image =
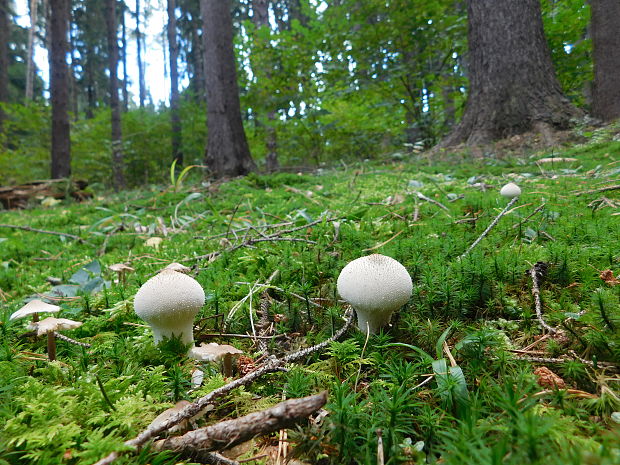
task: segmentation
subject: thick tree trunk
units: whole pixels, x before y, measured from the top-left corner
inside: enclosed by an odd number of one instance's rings
[[[203,20],[203,34],[205,54],[205,76],[207,92],[207,119],[208,139],[205,157],[206,163],[213,175],[217,177],[243,175],[255,169],[255,164],[251,157],[242,123],[233,42],[233,31],[229,0],[201,0],[201,9]]]
[[[274,126],[276,113],[273,109],[268,112],[267,118],[269,122],[265,125],[266,135],[265,143],[267,150],[265,158],[266,168],[267,172],[276,172],[279,168],[279,164],[277,150],[277,134]],[[270,28],[269,19],[269,0],[252,0],[252,11],[253,13],[252,20],[258,30],[262,27]],[[268,80],[272,78],[269,70],[265,70],[265,74]],[[262,45],[270,49],[270,42],[268,41]],[[260,126],[258,115],[255,115],[256,124]],[[261,66],[261,63],[254,63],[254,66]]]
[[[33,55],[34,47],[34,40],[37,24],[37,20],[38,16],[37,12],[38,4],[38,0],[30,0],[29,12],[30,16],[30,27],[28,31],[27,58],[25,96],[25,100],[27,103],[31,101],[33,97],[34,65]]]
[[[118,87],[118,49],[117,32],[116,9],[116,0],[106,0],[105,5],[105,14],[107,29],[107,36],[109,60],[111,121],[112,168],[113,176],[113,185],[117,191],[125,187],[123,164],[121,123],[121,116]]]
[[[9,58],[8,54],[9,48],[9,0],[0,0],[0,103],[8,102],[8,76]],[[4,111],[0,107],[0,133],[4,130],[3,127],[5,116]]]
[[[572,118],[581,114],[563,95],[554,71],[544,33],[539,0],[468,0],[469,44],[469,75],[470,81],[468,101],[462,120],[453,131],[440,145],[445,146],[455,145],[464,142],[472,144],[484,143],[539,128],[567,128]]]
[[[620,118],[620,0],[591,0],[591,25],[594,66],[594,79],[592,93],[592,115],[605,121],[609,121]]]
[[[141,13],[140,8],[140,0],[136,0],[136,36],[137,54],[137,58],[139,81],[139,104],[140,108],[144,108],[146,97],[146,90],[144,72],[144,66],[142,58],[142,35],[140,27],[140,17]]]
[[[52,110],[52,123],[51,174],[51,179],[69,177],[71,173],[70,126],[68,114],[69,100],[69,91],[68,68],[66,59],[68,48],[67,42],[68,22],[70,7],[70,0],[56,0],[51,3],[50,34],[50,87]]]
[[[169,49],[171,91],[170,100],[172,139],[172,159],[177,161],[176,167],[182,165],[183,161],[183,155],[181,147],[182,143],[182,130],[179,106],[178,73],[178,49],[177,38],[176,15],[176,0],[168,0],[167,4],[168,14],[168,25],[167,29]]]

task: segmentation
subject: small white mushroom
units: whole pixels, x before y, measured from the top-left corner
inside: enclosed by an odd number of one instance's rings
[[[107,267],[113,272],[117,273],[119,282],[124,285],[126,282],[126,273],[135,271],[133,268],[123,263],[116,263],[118,264],[113,264]]]
[[[511,199],[517,197],[521,195],[521,190],[519,186],[514,183],[510,182],[502,187],[499,194],[506,198]]]
[[[60,311],[60,307],[56,305],[49,304],[38,299],[34,299],[29,302],[17,311],[10,316],[9,320],[13,320],[23,318],[29,315],[33,315],[33,321],[36,322],[38,321],[38,313],[55,313]]]
[[[193,343],[193,320],[204,304],[205,300],[204,290],[196,280],[182,273],[170,270],[165,270],[146,281],[134,296],[134,307],[136,314],[150,325],[153,331],[155,344],[160,343],[164,337],[172,338],[173,336],[180,337],[184,344]]]
[[[37,322],[33,322],[28,326],[36,330],[38,336],[47,335],[47,348],[49,361],[52,361],[56,359],[56,351],[55,332],[74,329],[82,325],[84,323],[62,318],[49,317]]]
[[[148,429],[156,429],[158,428],[170,419],[174,417],[186,407],[192,403],[186,400],[181,400],[172,407],[159,414],[151,423],[148,427]],[[196,415],[192,417],[188,420],[184,420],[167,430],[168,433],[183,433],[189,430],[190,426],[195,429],[195,422],[209,411],[214,409],[213,405],[209,404],[206,408],[202,410]]]
[[[198,360],[214,362],[222,362],[223,372],[225,377],[232,377],[232,360],[233,356],[238,356],[244,352],[230,345],[220,345],[216,343],[210,343],[208,344],[202,344],[198,347],[195,347],[191,349],[188,355],[191,358]]]
[[[377,333],[381,328],[389,323],[393,313],[409,301],[412,291],[412,280],[405,267],[395,259],[379,254],[374,254],[356,259],[347,264],[342,270],[337,281],[337,286],[340,296],[354,308],[357,314],[358,326],[363,332]]]

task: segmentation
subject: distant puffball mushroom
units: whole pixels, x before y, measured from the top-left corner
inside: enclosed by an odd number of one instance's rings
[[[354,308],[357,314],[358,326],[362,332],[377,333],[381,328],[389,323],[393,313],[409,301],[413,287],[411,277],[404,266],[393,258],[379,254],[374,254],[356,259],[347,264],[342,270],[337,281],[337,288],[340,296]]]
[[[521,195],[521,190],[519,186],[514,183],[510,182],[502,187],[499,194],[506,198],[511,199],[517,197]]]
[[[194,318],[204,304],[205,300],[204,290],[196,280],[185,274],[170,270],[164,270],[145,282],[137,292],[134,299],[134,307],[136,314],[150,325],[153,331],[155,344],[160,343],[164,337],[170,338],[174,336],[179,337],[184,344],[193,343],[193,326]]]

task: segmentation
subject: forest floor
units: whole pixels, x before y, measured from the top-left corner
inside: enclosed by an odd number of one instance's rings
[[[436,157],[415,153],[383,162],[365,162],[309,174],[252,175],[223,183],[181,185],[102,196],[79,203],[49,201],[21,210],[0,212],[0,464],[90,464],[115,451],[125,451],[115,463],[148,464],[193,463],[168,452],[128,451],[122,442],[139,434],[157,415],[181,400],[195,401],[229,382],[218,365],[188,359],[177,340],[154,346],[152,331],[133,312],[133,298],[141,284],[171,262],[183,263],[206,292],[206,302],[195,321],[194,340],[233,345],[244,352],[231,378],[238,378],[263,365],[265,351],[277,357],[326,340],[344,324],[345,304],[337,299],[336,281],[344,264],[365,254],[380,253],[395,258],[407,268],[413,280],[413,296],[381,334],[369,336],[353,327],[334,343],[221,396],[197,422],[199,427],[259,411],[288,399],[329,391],[325,408],[295,428],[255,438],[223,454],[240,463],[285,463],[285,458],[313,464],[464,464],[620,464],[620,143],[617,130],[602,128],[586,134],[587,143],[529,154]],[[57,340],[57,361],[48,362],[46,340],[27,328],[30,318],[8,319],[32,297],[60,305],[58,316],[84,323],[64,334],[90,347]],[[498,191],[507,181],[519,184],[523,194],[472,251],[460,257],[509,202]],[[134,268],[121,279],[107,267],[120,262]],[[205,377],[198,383],[197,366]]]

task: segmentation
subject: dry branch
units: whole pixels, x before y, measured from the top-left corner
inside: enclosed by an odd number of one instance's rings
[[[157,450],[171,450],[176,453],[180,453],[184,457],[195,457],[197,453],[227,449],[261,435],[268,434],[282,429],[291,427],[315,412],[327,402],[327,391],[319,394],[303,398],[287,400],[268,409],[250,414],[240,418],[220,422],[213,425],[191,431],[181,436],[177,436],[155,442],[153,447]]]
[[[557,329],[547,324],[544,319],[542,313],[542,304],[540,296],[539,282],[547,265],[540,262],[534,265],[529,271],[529,273],[532,279],[532,293],[534,297],[535,303],[535,309],[537,318],[541,326],[552,334],[557,333]]]
[[[33,232],[45,234],[54,235],[65,237],[75,240],[81,243],[86,244],[93,245],[84,239],[78,236],[72,234],[53,231],[42,230],[25,226],[14,225],[6,224],[0,224],[0,228],[4,228],[15,229]]]
[[[458,257],[459,260],[463,259],[467,254],[473,250],[478,243],[494,228],[499,221],[508,211],[512,205],[518,201],[519,197],[518,196],[511,199],[509,203],[506,206],[500,213],[483,232],[470,246],[463,254]]]
[[[196,415],[216,399],[241,386],[247,385],[268,373],[276,372],[285,367],[286,364],[302,359],[315,352],[321,351],[343,335],[351,325],[353,320],[353,312],[349,308],[346,323],[331,337],[319,344],[287,355],[280,359],[272,357],[261,367],[256,370],[221,387],[198,399],[170,417],[165,421],[155,427],[150,426],[133,439],[126,441],[125,445],[138,449],[150,440],[183,421]],[[99,461],[94,465],[106,465],[114,462],[119,456],[119,452],[113,452]]]
[[[611,185],[613,186],[609,186],[597,189],[578,192],[575,194],[576,196],[592,194],[610,191],[616,190],[620,190],[620,185]]]

